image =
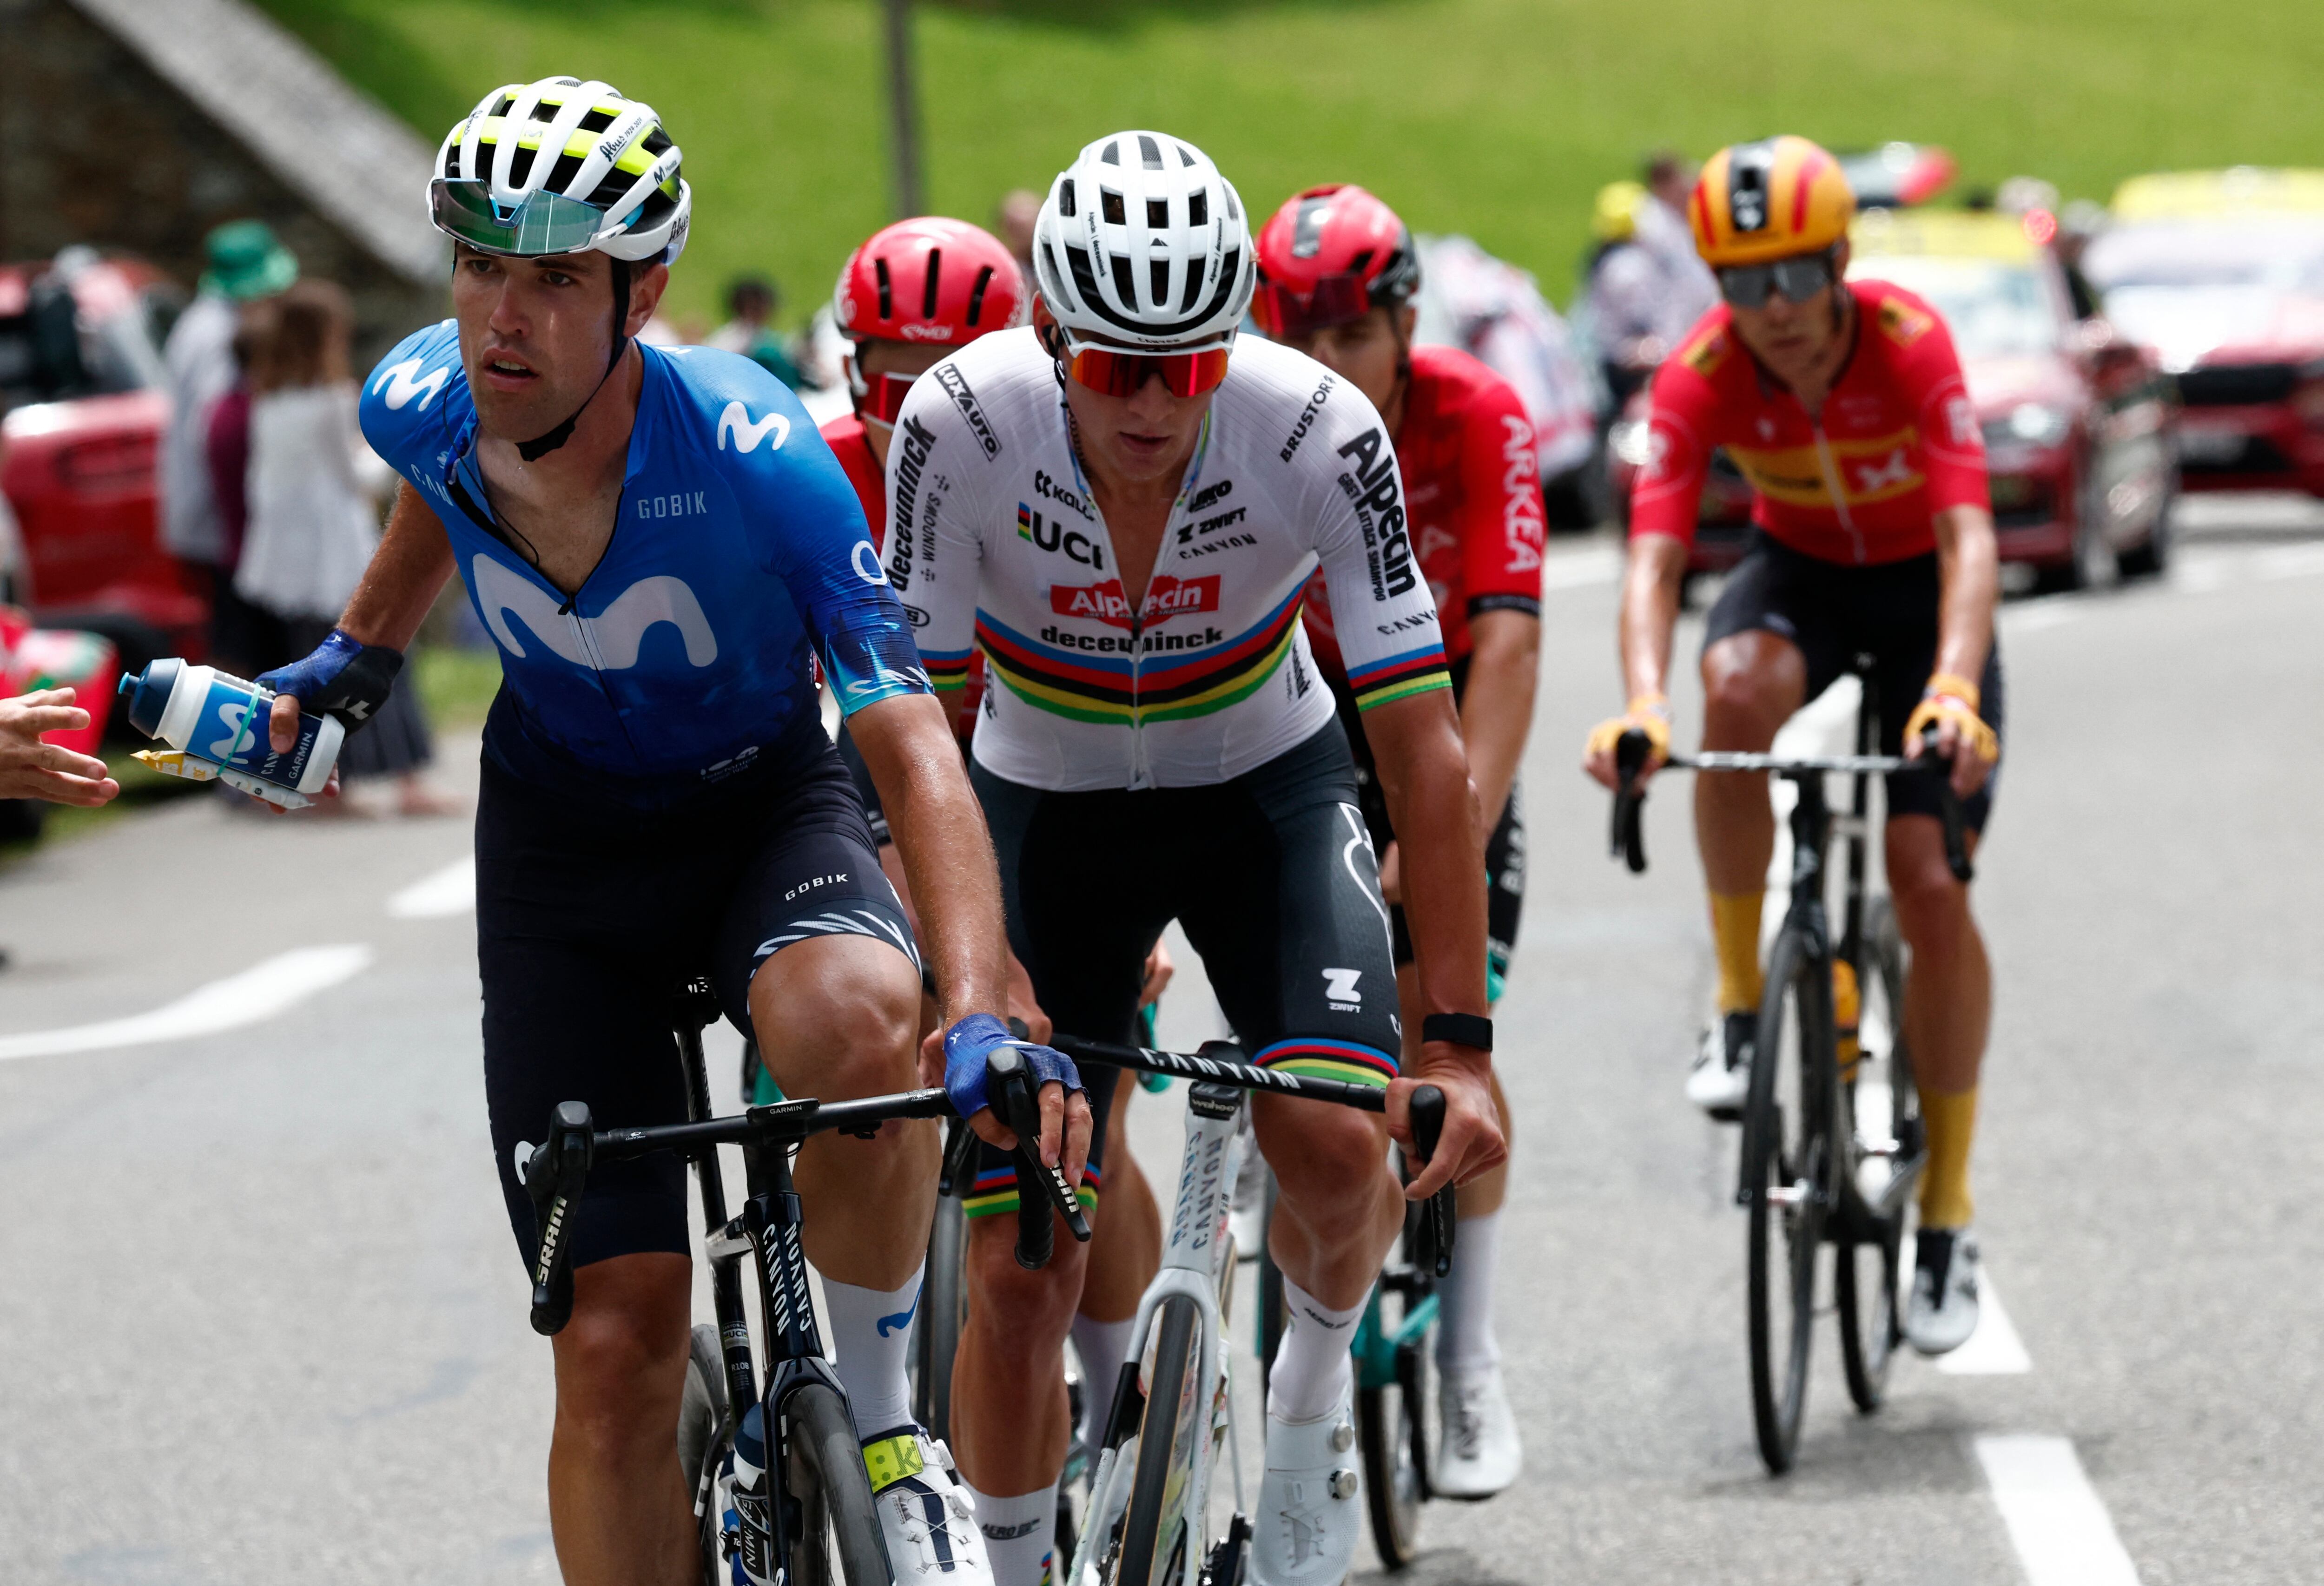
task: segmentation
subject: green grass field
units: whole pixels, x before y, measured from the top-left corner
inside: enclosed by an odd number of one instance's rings
[[[1789,129],[1845,147],[1904,137],[1943,143],[1960,157],[1965,189],[2031,171],[2079,196],[2104,198],[2121,177],[2144,170],[2223,163],[2324,163],[2324,31],[2315,0],[1936,0],[1878,6],[1853,0],[962,0],[918,8],[917,50],[933,207],[982,221],[1009,186],[1041,187],[1084,142],[1128,124],[1161,126],[1204,145],[1261,214],[1303,184],[1355,179],[1378,189],[1422,230],[1460,230],[1538,272],[1554,298],[1569,295],[1592,192],[1660,143],[1701,154],[1725,142]],[[684,148],[697,201],[695,237],[671,291],[679,315],[708,315],[722,281],[742,268],[770,268],[786,286],[794,321],[820,300],[849,247],[889,216],[876,0],[260,0],[432,141],[495,83],[560,71],[598,75],[658,106]]]

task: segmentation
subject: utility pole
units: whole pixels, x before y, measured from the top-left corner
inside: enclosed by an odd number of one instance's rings
[[[906,218],[924,213],[922,165],[911,48],[910,0],[882,0],[888,58],[893,189],[896,218]]]

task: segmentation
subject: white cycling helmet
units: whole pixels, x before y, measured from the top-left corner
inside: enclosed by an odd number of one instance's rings
[[[1203,152],[1177,138],[1154,132],[1127,131],[1090,143],[1056,180],[1036,221],[1033,263],[1041,298],[1071,337],[1087,337],[1130,346],[1174,349],[1230,339],[1241,321],[1254,289],[1255,272],[1247,219],[1236,191]]]
[[[691,191],[680,175],[681,154],[650,106],[626,98],[603,81],[557,77],[495,88],[447,134],[438,152],[429,190],[431,215],[438,230],[487,254],[530,257],[595,250],[631,263],[675,263],[687,239]]]

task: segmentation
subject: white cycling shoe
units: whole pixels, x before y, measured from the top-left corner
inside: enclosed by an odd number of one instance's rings
[[[866,1466],[872,1480],[874,1507],[882,1527],[896,1586],[993,1586],[994,1580],[982,1535],[975,1521],[973,1497],[958,1482],[947,1445],[914,1425],[865,1442]]]
[[[1966,1227],[1956,1230],[1919,1230],[1916,1244],[1916,1264],[1904,1321],[1905,1337],[1918,1352],[1929,1356],[1942,1355],[1960,1346],[1975,1332],[1979,1314],[1978,1277],[1980,1257],[1974,1231]]]
[[[1498,1363],[1445,1373],[1440,1384],[1441,1437],[1429,1481],[1435,1496],[1475,1501],[1490,1498],[1512,1486],[1522,1468],[1522,1446]]]
[[[1727,1012],[1708,1027],[1685,1086],[1686,1099],[1719,1121],[1738,1120],[1748,1092],[1751,1058],[1757,1034],[1757,1012]]]
[[[1294,1424],[1268,1415],[1266,1425],[1266,1466],[1254,1517],[1250,1577],[1254,1586],[1340,1586],[1348,1575],[1364,1516],[1352,1415],[1352,1374],[1335,1407],[1319,1420]]]

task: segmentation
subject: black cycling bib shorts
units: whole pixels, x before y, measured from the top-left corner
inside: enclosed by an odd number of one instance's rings
[[[512,1230],[528,1261],[536,1247],[535,1211],[517,1173],[561,1101],[586,1102],[601,1128],[684,1122],[687,1100],[672,1025],[672,993],[688,977],[707,975],[727,1019],[749,1036],[748,984],[760,964],[783,947],[815,936],[858,935],[888,944],[918,965],[912,932],[877,859],[871,834],[846,770],[826,742],[788,766],[672,811],[647,813],[569,801],[484,761],[476,823],[478,954],[484,988],[484,1068],[493,1145]],[[671,1155],[597,1166],[572,1225],[575,1266],[643,1251],[691,1251],[684,1162]]]
[[[1771,632],[1799,648],[1806,663],[1806,700],[1812,700],[1850,669],[1858,654],[1870,655],[1879,703],[1880,753],[1902,754],[1904,728],[1933,669],[1939,640],[1941,579],[1935,553],[1862,567],[1830,562],[1790,549],[1756,529],[1708,616],[1703,650],[1736,633],[1755,630]],[[1941,816],[1939,790],[1926,772],[1904,772],[1886,778],[1886,814]],[[1980,714],[2006,750],[2006,691],[1997,632],[1979,682]],[[1981,834],[1989,817],[2003,766],[1997,761],[1979,792],[1962,803],[1966,825]]]
[[[1011,947],[1028,973],[1036,995],[1059,1031],[1105,1041],[1131,1041],[1146,960],[1164,927],[1176,917],[1199,954],[1231,1027],[1255,1064],[1379,1086],[1397,1075],[1400,1037],[1387,910],[1343,735],[1332,725],[1247,773],[1212,786],[1052,793],[1008,780],[973,761],[970,776],[996,844]],[[971,1217],[1016,1210],[1018,1191],[1010,1156],[982,1144],[966,1207]],[[1119,1070],[1084,1069],[1095,1120],[1082,1196],[1093,1206],[1102,1185],[1107,1107]]]

